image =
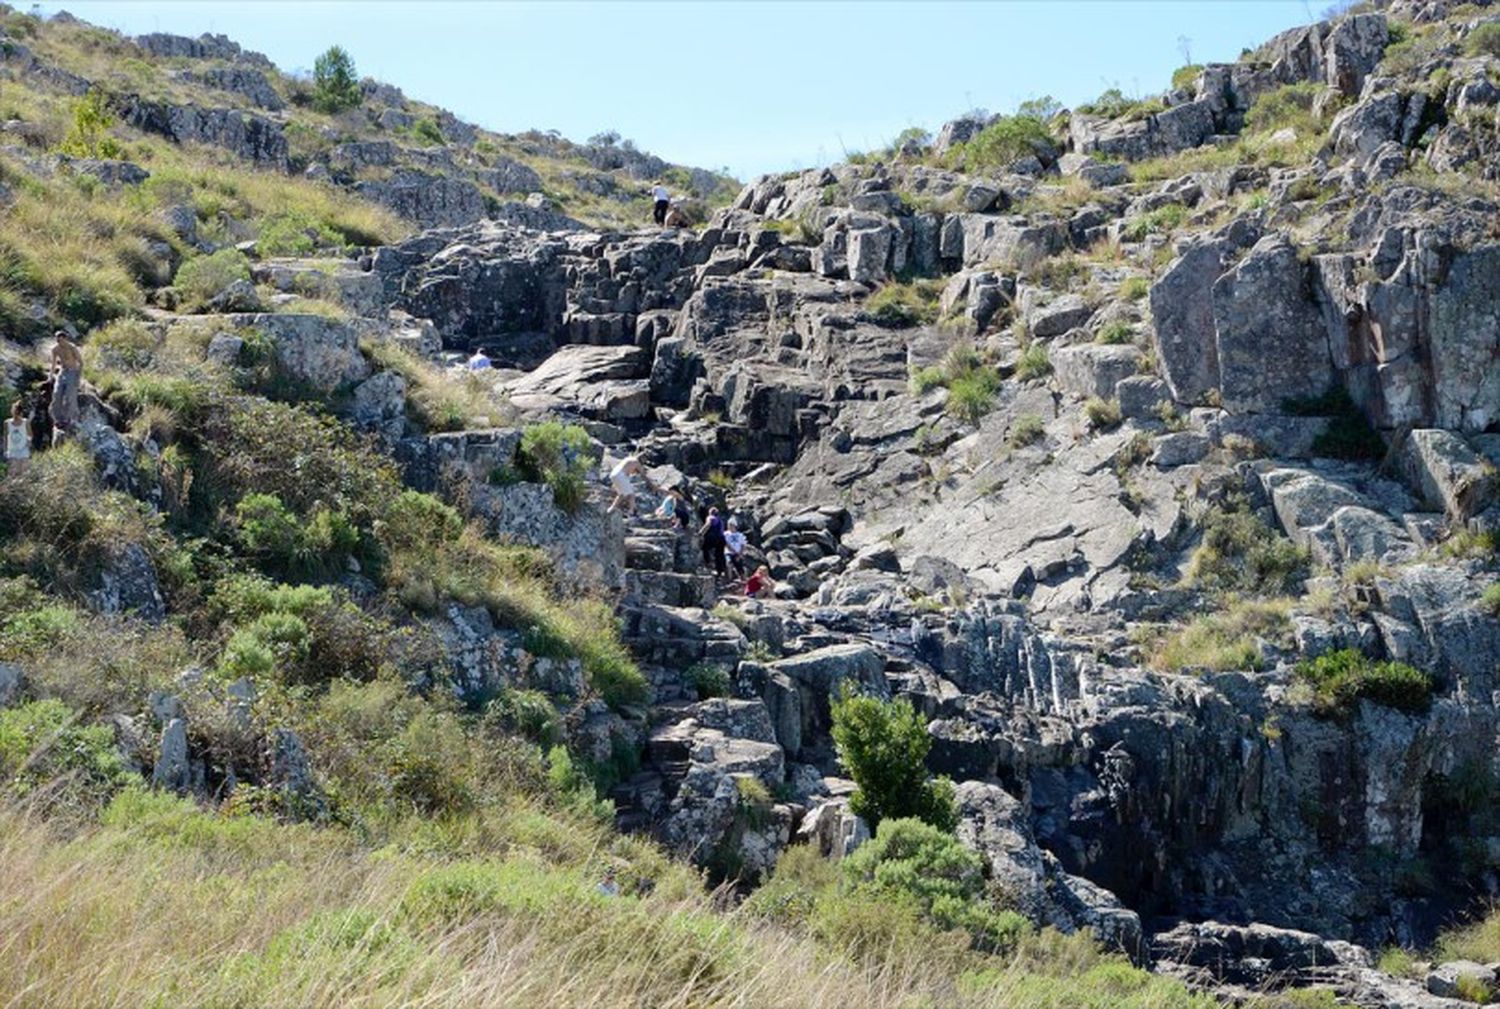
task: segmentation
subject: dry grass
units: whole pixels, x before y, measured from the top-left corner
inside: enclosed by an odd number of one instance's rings
[[[1086,940],[1033,939],[1008,961],[973,956],[974,971],[961,975],[921,946],[860,963],[820,947],[803,935],[716,909],[690,874],[665,862],[647,846],[557,818],[536,806],[513,806],[494,822],[488,841],[498,854],[466,859],[437,856],[413,846],[365,852],[345,833],[204,813],[176,800],[127,790],[106,812],[103,824],[64,835],[10,809],[0,819],[0,966],[8,1007],[31,1009],[115,1005],[422,1007],[505,1007],[834,1009],[854,1005],[872,1009],[940,1005],[963,1009],[1028,1009],[1061,1004],[1142,1009],[1197,1009],[1212,1003],[1097,952]],[[605,864],[618,866],[627,891],[646,878],[655,886],[647,896],[601,897],[592,886]]]
[[[380,367],[395,371],[406,378],[408,405],[416,420],[431,432],[454,431],[482,427],[502,426],[514,419],[514,412],[508,400],[497,392],[491,383],[469,373],[454,375],[391,341],[365,341],[363,351]]]

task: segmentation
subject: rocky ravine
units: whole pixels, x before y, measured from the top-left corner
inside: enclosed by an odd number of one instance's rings
[[[1158,968],[1226,988],[1321,982],[1365,1006],[1443,1006],[1453,986],[1398,981],[1371,969],[1370,949],[1429,940],[1436,927],[1495,890],[1500,834],[1485,831],[1500,721],[1495,699],[1500,624],[1479,598],[1497,580],[1492,561],[1443,547],[1500,526],[1495,465],[1500,461],[1500,259],[1490,175],[1497,98],[1486,59],[1460,55],[1483,14],[1441,24],[1455,41],[1417,68],[1387,73],[1390,25],[1440,23],[1445,5],[1404,3],[1283,34],[1242,64],[1210,67],[1145,118],[1073,117],[1067,139],[982,176],[933,167],[933,158],[985,124],[948,124],[930,151],[753,182],[700,233],[599,234],[490,221],[426,233],[332,270],[357,321],[230,316],[226,325],[264,324],[291,376],[327,390],[352,386],[352,418],[387,439],[416,487],[460,484],[496,532],[548,547],[578,580],[617,591],[629,638],[654,683],[651,709],[624,718],[595,702],[571,713],[572,742],[597,760],[641,767],[615,791],[622,820],[715,870],[754,882],[794,840],[837,854],[863,838],[828,739],[828,696],[844,682],[909,699],[930,717],[934,770],[959,781],[963,839],[983,852],[995,878],[1035,921],[1097,933]],[[659,484],[684,483],[732,506],[782,585],[776,601],[718,600],[687,539],[589,507],[569,517],[535,485],[492,486],[489,475],[515,453],[516,429],[420,436],[403,419],[404,384],[360,355],[359,336],[435,351],[484,345],[502,367],[494,375],[522,414],[578,417],[612,457],[639,452]],[[1306,550],[1316,570],[1282,624],[1262,631],[1255,668],[1160,673],[1144,666],[1150,629],[1224,607],[1225,601],[1184,577],[1209,519],[1233,501]],[[1122,163],[1232,144],[1257,96],[1308,83],[1337,114],[1307,163],[1213,165],[1154,183],[1134,182]],[[1420,714],[1359,700],[1343,719],[1316,710],[1292,670],[1297,660],[1344,647],[1412,663],[1436,678],[1434,702]],[[456,607],[442,625],[467,691],[525,677],[567,697],[578,671],[531,667],[513,634]],[[960,420],[941,386],[917,393],[910,377],[971,343],[1001,378],[989,412]],[[871,310],[870,296],[911,276],[942,279],[941,323],[916,324]],[[1356,422],[1328,390],[1341,390],[1382,436],[1383,459],[1329,459],[1329,436]],[[746,818],[736,782],[752,775],[778,796],[771,816]],[[705,663],[728,672],[732,696],[699,701],[690,672]],[[95,455],[112,452],[106,424],[96,424]],[[1440,96],[1426,90],[1437,66],[1449,75]],[[1171,206],[1180,225],[1156,227]]]

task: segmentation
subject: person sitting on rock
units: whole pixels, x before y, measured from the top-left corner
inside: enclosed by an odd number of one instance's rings
[[[18,477],[25,472],[31,458],[31,425],[25,413],[24,402],[19,398],[13,402],[10,416],[5,423],[5,457],[8,475]]]
[[[477,348],[473,354],[466,363],[466,367],[471,371],[479,371],[493,368],[492,360],[487,355],[483,348]]]
[[[610,470],[609,481],[615,492],[615,496],[607,512],[613,512],[622,505],[626,513],[633,516],[635,508],[636,487],[632,478],[643,473],[643,468],[638,458],[634,456],[628,456],[621,460]]]
[[[61,330],[55,333],[55,343],[51,352],[51,359],[53,374],[53,392],[50,407],[50,415],[53,425],[53,443],[58,444],[72,433],[79,420],[79,396],[83,363],[81,351]]]
[[[717,507],[711,507],[700,531],[700,542],[705,566],[712,566],[717,576],[722,579],[727,576],[725,553],[726,541],[724,524]]]
[[[621,891],[617,879],[616,869],[609,867],[605,871],[601,880],[596,887],[597,892],[603,896],[612,898],[620,895]]]
[[[747,546],[747,539],[744,533],[739,530],[738,520],[732,516],[728,521],[725,536],[726,549],[729,562],[733,568],[737,579],[742,579],[746,577],[744,552]]]
[[[752,598],[767,598],[772,595],[775,585],[768,567],[762,564],[750,577],[746,582],[745,591],[746,596]]]
[[[665,228],[692,228],[692,223],[685,211],[678,205],[672,204],[664,216],[662,223]]]
[[[651,193],[653,201],[653,219],[656,225],[664,226],[671,199],[668,189],[659,180],[653,185]]]

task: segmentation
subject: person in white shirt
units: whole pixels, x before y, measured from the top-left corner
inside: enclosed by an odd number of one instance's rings
[[[27,470],[31,456],[31,442],[32,434],[29,421],[25,414],[23,402],[18,399],[13,402],[10,418],[5,421],[5,458],[10,475],[19,477]]]
[[[612,512],[623,505],[626,514],[634,514],[636,489],[632,476],[644,473],[641,464],[635,456],[627,456],[619,462],[610,470],[609,481],[615,492],[615,497],[607,511]]]
[[[736,574],[737,578],[742,579],[746,578],[744,554],[747,544],[747,539],[744,533],[739,530],[737,518],[731,517],[728,522],[725,537],[728,559]]]
[[[660,226],[664,224],[670,203],[670,191],[659,181],[654,184],[652,191],[652,196],[654,203],[653,215],[655,224]]]
[[[486,354],[483,348],[478,348],[475,352],[468,360],[466,365],[469,370],[474,371],[489,369],[492,367],[492,361]]]

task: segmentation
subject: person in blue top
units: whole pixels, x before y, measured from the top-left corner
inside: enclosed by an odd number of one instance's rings
[[[705,565],[711,565],[720,578],[727,576],[727,569],[725,553],[726,544],[725,525],[716,507],[711,507],[700,531],[700,542]]]
[[[472,371],[478,371],[492,368],[492,362],[483,348],[477,348],[473,354],[466,363],[466,367]]]

